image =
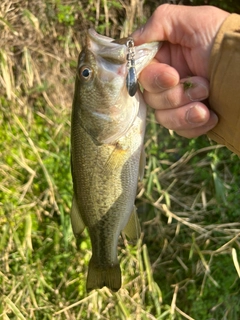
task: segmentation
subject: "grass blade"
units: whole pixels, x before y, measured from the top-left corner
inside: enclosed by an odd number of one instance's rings
[[[238,260],[237,253],[235,248],[232,248],[232,257],[234,265],[238,274],[239,279],[240,277],[240,266]]]
[[[18,318],[16,319],[23,320],[27,320],[20,311],[14,303],[7,297],[5,297],[4,300],[5,302],[16,316]]]

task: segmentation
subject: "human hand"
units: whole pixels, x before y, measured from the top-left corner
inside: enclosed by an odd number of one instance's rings
[[[209,110],[204,102],[208,98],[209,94],[208,68],[211,50],[216,35],[221,25],[229,14],[215,7],[207,6],[194,7],[164,4],[158,7],[145,25],[136,31],[132,35],[135,45],[153,41],[164,41],[162,46],[155,57],[154,61],[143,70],[140,75],[139,80],[144,89],[143,95],[146,102],[156,110],[155,115],[158,122],[168,129],[175,130],[178,134],[188,138],[196,137],[205,133],[210,130],[217,124],[218,120],[216,114]]]

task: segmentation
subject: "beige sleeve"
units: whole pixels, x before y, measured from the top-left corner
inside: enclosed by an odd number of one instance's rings
[[[218,143],[225,145],[232,151],[240,156],[240,15],[235,14],[231,14],[223,23],[217,35],[212,49],[209,69],[210,89],[210,98],[209,96],[210,108],[219,116],[219,122],[216,127],[209,131],[208,136]]]

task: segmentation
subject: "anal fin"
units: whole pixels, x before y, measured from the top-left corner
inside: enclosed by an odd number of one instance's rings
[[[133,210],[131,214],[128,222],[123,231],[124,233],[125,234],[126,234],[130,241],[136,242],[140,237],[141,233],[141,229],[139,221],[137,214],[136,206],[134,204]]]

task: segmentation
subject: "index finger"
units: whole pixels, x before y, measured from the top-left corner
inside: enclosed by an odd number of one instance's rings
[[[149,65],[144,68],[139,77],[139,81],[143,87],[143,88],[149,92],[154,93],[161,92],[172,87],[176,86],[179,82],[179,75],[177,71],[172,67],[166,64],[160,63],[155,59]]]
[[[159,41],[165,41],[165,40],[169,41],[173,43],[175,42],[170,41],[169,36],[171,33],[174,37],[174,32],[170,32],[173,28],[172,17],[171,19],[172,14],[172,10],[176,6],[167,4],[163,4],[158,7],[150,18],[145,25],[135,31],[132,35],[135,45],[139,45],[146,42]],[[171,6],[171,10],[169,10],[170,8],[169,7]]]

